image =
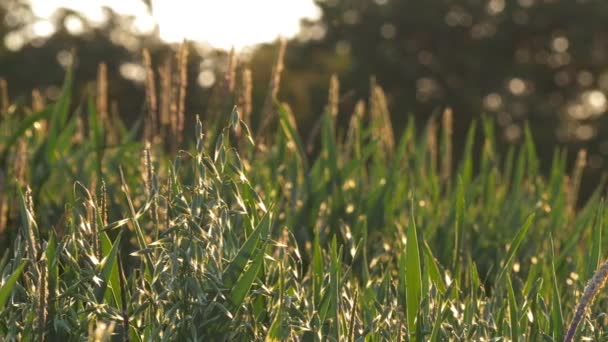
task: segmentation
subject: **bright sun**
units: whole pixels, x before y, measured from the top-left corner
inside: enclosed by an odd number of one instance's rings
[[[58,7],[70,8],[83,13],[87,17],[94,21],[103,21],[103,6],[111,7],[119,14],[136,16],[135,28],[143,31],[151,29],[155,22],[159,24],[161,38],[166,41],[175,42],[185,39],[201,41],[205,41],[216,47],[227,49],[233,46],[238,49],[259,43],[273,40],[279,35],[287,37],[295,36],[299,29],[300,18],[318,18],[320,12],[311,0],[156,0],[152,1],[153,17],[148,15],[142,0],[31,0],[34,13],[42,19],[49,18]]]

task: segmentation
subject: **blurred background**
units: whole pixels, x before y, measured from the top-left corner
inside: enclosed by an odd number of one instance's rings
[[[148,48],[155,66],[171,57],[177,45],[185,39],[189,40],[188,72],[187,121],[199,113],[204,118],[210,107],[210,96],[220,84],[229,62],[229,51],[234,47],[240,65],[252,69],[254,108],[262,107],[278,46],[276,38],[282,36],[288,39],[284,71],[279,98],[289,103],[297,118],[300,131],[305,139],[325,107],[330,76],[335,72],[340,80],[340,122],[347,122],[358,99],[367,99],[372,76],[385,89],[397,135],[411,114],[423,126],[431,116],[450,106],[454,109],[455,124],[454,139],[457,152],[472,120],[485,116],[494,118],[503,143],[501,149],[521,141],[525,122],[529,122],[546,170],[556,147],[566,147],[571,162],[580,148],[588,149],[588,167],[582,184],[583,195],[595,189],[601,175],[608,167],[607,103],[608,81],[608,2],[599,0],[436,0],[416,1],[394,0],[229,0],[207,1],[167,0],[0,0],[0,77],[7,81],[10,97],[29,102],[34,87],[50,102],[57,97],[65,71],[71,65],[75,70],[77,98],[84,98],[94,88],[98,63],[105,62],[108,66],[110,110],[127,122],[134,123],[143,116],[145,69],[142,59],[142,48]]]

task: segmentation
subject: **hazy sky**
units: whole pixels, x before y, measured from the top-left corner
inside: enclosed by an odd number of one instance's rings
[[[120,14],[137,16],[136,27],[144,32],[153,26],[155,22],[159,24],[161,38],[170,42],[180,41],[184,39],[206,41],[214,46],[227,49],[233,46],[239,48],[261,42],[274,40],[279,35],[288,37],[296,34],[299,29],[299,20],[304,17],[317,18],[320,14],[312,0],[153,0],[154,16],[149,16],[142,1],[138,0],[31,0],[34,13],[41,18],[49,18],[58,7],[70,8],[81,12],[94,21],[103,21],[103,6],[111,7]],[[45,30],[45,25],[38,25],[41,31]]]

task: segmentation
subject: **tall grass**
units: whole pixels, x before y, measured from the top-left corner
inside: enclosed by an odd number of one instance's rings
[[[161,65],[158,79],[150,55],[144,52],[148,94],[144,142],[136,129],[128,129],[114,117],[111,128],[103,117],[103,98],[89,98],[85,106],[73,106],[71,73],[67,75],[61,96],[53,104],[36,97],[35,104],[3,103],[0,126],[0,235],[4,244],[0,264],[0,337],[5,340],[129,340],[332,340],[339,341],[546,340],[559,341],[566,336],[566,326],[583,291],[583,285],[603,262],[605,215],[600,189],[577,210],[575,205],[586,157],[583,151],[571,173],[563,151],[556,151],[548,177],[541,174],[532,136],[526,127],[525,140],[502,156],[496,154],[495,123],[485,118],[471,125],[461,161],[453,161],[452,125],[455,117],[448,109],[438,125],[434,119],[421,132],[411,116],[403,135],[395,137],[382,87],[373,82],[368,103],[359,102],[347,128],[337,127],[339,80],[332,77],[326,110],[321,115],[315,143],[320,152],[311,156],[299,135],[291,108],[277,99],[282,60],[279,56],[265,106],[251,109],[251,74],[245,67],[237,84],[235,66],[229,69],[219,108],[235,107],[196,121],[194,142],[167,142],[172,133],[181,135],[184,90],[182,73],[188,52],[180,51],[176,69],[171,61]],[[580,329],[571,331],[577,339],[606,340],[605,303],[601,298],[593,310],[577,309]],[[279,130],[254,132],[248,126],[251,112],[261,113]],[[256,148],[253,136],[262,135],[267,148]],[[474,144],[479,139],[483,145],[478,156]]]

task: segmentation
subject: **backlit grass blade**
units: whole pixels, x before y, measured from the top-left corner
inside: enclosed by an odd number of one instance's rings
[[[258,248],[258,242],[261,239],[267,239],[271,223],[271,215],[266,213],[258,225],[252,232],[240,249],[236,256],[230,263],[223,273],[222,277],[223,285],[227,288],[231,289],[243,272],[248,262],[254,259],[254,256]]]
[[[27,262],[22,262],[3,285],[0,288],[0,312],[2,312],[6,303],[16,284]]]
[[[116,305],[120,305],[122,302],[122,294],[120,290],[120,279],[119,268],[115,264],[112,268],[109,278],[109,284],[111,288],[112,295]],[[113,245],[112,242],[108,236],[106,232],[99,232],[100,236],[101,248],[102,253],[104,256],[108,256],[113,252],[116,241]],[[116,242],[121,237],[122,231],[118,235]],[[116,258],[120,257],[117,253]],[[105,296],[107,298],[107,294],[107,290]]]
[[[437,315],[433,324],[429,341],[434,342],[438,342],[443,341],[441,335],[442,325],[444,321],[447,317],[450,311],[447,305],[442,304],[440,308],[437,313]]]
[[[122,234],[122,230],[118,235],[113,244],[108,254],[104,258],[101,263],[100,282],[99,286],[95,290],[95,297],[98,303],[102,303],[107,286],[110,281],[110,277],[112,273],[113,269],[118,269],[116,257],[120,246],[120,242]]]
[[[405,260],[401,260],[401,267],[405,267],[405,283],[406,303],[407,323],[410,340],[414,339],[416,335],[415,333],[416,319],[420,305],[422,294],[422,276],[420,256],[414,212],[413,201],[410,206],[411,210],[410,215],[410,223],[407,228],[407,241],[405,253]]]
[[[507,273],[506,279],[507,289],[509,308],[509,317],[510,323],[511,341],[515,342],[519,341],[519,313],[518,306],[516,300],[510,275]]]
[[[321,292],[323,281],[324,276],[323,257],[320,244],[319,238],[319,234],[317,231],[313,240],[312,263],[312,282],[313,300],[316,305],[320,305],[321,299]]]
[[[444,281],[441,275],[439,267],[437,261],[433,255],[431,250],[427,242],[423,240],[423,245],[425,257],[425,266],[427,267],[430,280],[433,285],[437,287],[438,291],[442,294],[444,294],[446,290],[446,286]]]
[[[294,144],[297,150],[299,159],[302,164],[303,171],[308,170],[308,162],[304,147],[299,134],[293,126],[288,118],[287,113],[283,105],[282,104],[278,106],[279,117],[279,121],[282,129],[287,138]]]
[[[511,269],[513,261],[518,250],[528,231],[534,220],[535,214],[533,213],[528,216],[526,220],[517,233],[509,245],[509,249],[504,265],[501,270],[496,280],[495,284],[498,286],[501,282],[500,282],[505,273]]]
[[[340,340],[340,324],[339,320],[340,314],[339,309],[339,303],[340,295],[339,291],[340,277],[340,260],[341,254],[338,250],[336,235],[334,235],[331,245],[331,266],[330,273],[329,296],[329,300],[328,317],[331,321],[331,335],[335,341]]]
[[[551,305],[552,303],[551,312],[551,321],[553,336],[554,341],[560,341],[563,339],[564,319],[563,315],[562,308],[561,298],[558,286],[558,282],[555,270],[555,264],[553,260],[555,260],[554,252],[553,237],[550,240],[551,272],[551,280],[552,284]]]
[[[456,205],[454,225],[454,244],[452,256],[452,269],[456,270],[458,264],[461,257],[462,243],[464,235],[463,234],[464,212],[465,203],[464,182],[461,176],[460,178],[459,176],[456,194]]]
[[[40,112],[29,115],[19,121],[18,127],[13,131],[12,131],[10,136],[1,144],[3,148],[0,155],[0,165],[6,165],[6,160],[9,151],[19,138],[24,136],[25,132],[33,127],[36,123],[49,117],[52,111],[52,106],[48,106]]]
[[[463,184],[468,187],[473,177],[473,161],[475,158],[473,155],[473,149],[475,140],[476,130],[476,123],[477,122],[473,121],[467,133],[464,151],[463,159],[461,163],[461,167],[460,172],[462,179]]]
[[[599,203],[596,215],[596,221],[593,227],[592,239],[591,246],[588,257],[586,266],[585,279],[591,279],[595,271],[600,265],[601,258],[602,236],[602,231],[604,228],[604,209],[605,203],[603,199]]]
[[[234,309],[238,309],[240,307],[248,293],[253,283],[261,269],[264,257],[265,243],[262,243],[262,246],[257,248],[254,253],[253,259],[249,266],[242,274],[238,280],[231,289],[229,297]]]
[[[264,342],[274,342],[283,341],[285,338],[283,332],[284,312],[283,308],[284,294],[284,275],[283,268],[281,265],[279,269],[278,290],[279,294],[278,309],[276,314],[271,324]]]
[[[68,115],[71,102],[71,91],[73,76],[73,72],[72,68],[68,68],[59,98],[53,107],[53,110],[50,119],[45,153],[47,163],[51,163],[54,158],[54,152],[57,147],[57,141],[63,130],[68,119]]]
[[[529,123],[524,124],[525,145],[527,157],[528,169],[528,176],[532,180],[535,178],[538,171],[538,157],[536,153],[536,149],[532,135]]]

